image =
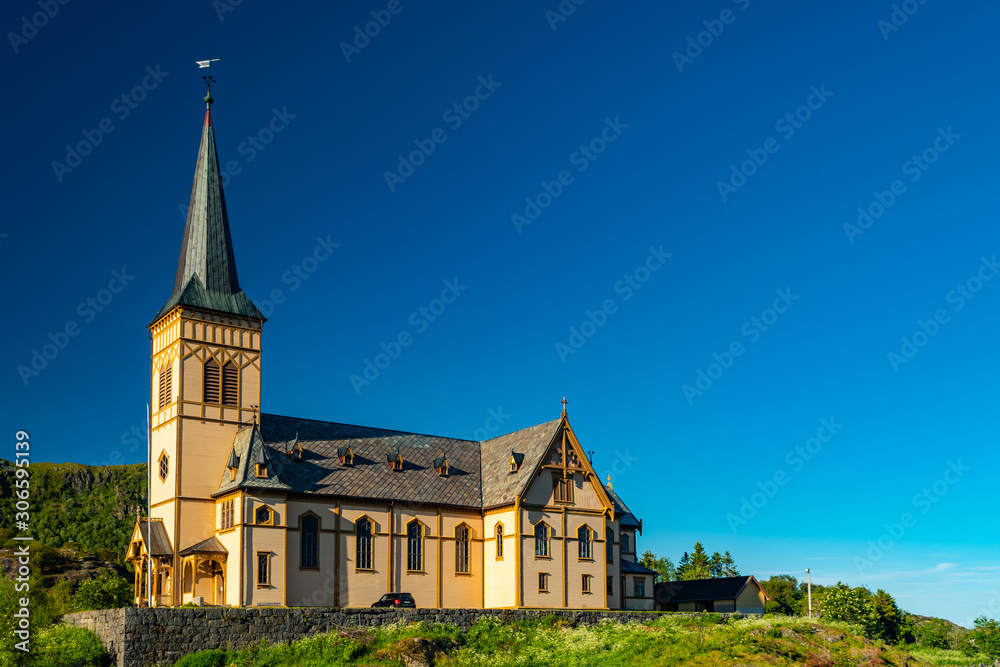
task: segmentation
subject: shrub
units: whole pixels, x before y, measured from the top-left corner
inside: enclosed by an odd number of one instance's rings
[[[73,597],[74,605],[79,611],[116,608],[132,604],[134,593],[133,585],[118,575],[106,570],[100,577],[83,583]]]
[[[103,667],[111,664],[109,655],[95,634],[85,629],[62,624],[58,624],[40,631],[32,648],[32,654],[35,664],[51,667]]]
[[[210,650],[202,651],[184,656],[174,664],[174,667],[226,667],[229,656],[229,652],[221,649]]]

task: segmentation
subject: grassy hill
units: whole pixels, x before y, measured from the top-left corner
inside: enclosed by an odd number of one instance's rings
[[[879,667],[969,665],[987,661],[983,656],[965,656],[955,651],[923,651],[923,655],[864,639],[846,624],[809,622],[802,618],[774,616],[728,620],[711,614],[698,616],[652,616],[647,624],[607,622],[595,627],[574,627],[554,616],[539,620],[507,624],[495,619],[483,619],[466,634],[451,626],[419,624],[364,630],[347,629],[284,645],[263,645],[240,651],[201,651],[177,661],[174,667],[219,667],[265,665],[272,667],[313,667],[343,665],[402,665],[423,667],[432,665],[505,667],[541,665],[556,667],[640,667],[648,665],[679,665],[701,667]]]
[[[30,467],[31,517],[28,532],[39,542],[53,547],[76,546],[82,551],[99,554],[107,560],[122,562],[135,520],[137,507],[145,514],[146,500],[146,465],[90,466],[72,463],[32,463]],[[0,503],[0,546],[13,547],[14,503]],[[12,498],[16,468],[8,461],[0,459],[0,498]]]

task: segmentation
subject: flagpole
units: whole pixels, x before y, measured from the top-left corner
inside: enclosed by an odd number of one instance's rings
[[[152,557],[151,550],[152,535],[151,522],[151,479],[152,475],[151,460],[151,406],[147,402],[147,542],[146,546],[147,550],[147,600],[149,608],[153,607],[152,590],[152,565],[151,561]]]

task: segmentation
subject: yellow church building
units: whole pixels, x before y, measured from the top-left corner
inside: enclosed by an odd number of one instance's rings
[[[151,323],[151,516],[138,518],[126,555],[136,569],[135,600],[165,607],[193,602],[230,606],[369,606],[387,593],[410,592],[419,607],[653,609],[654,572],[636,563],[636,538],[643,528],[614,490],[598,478],[569,422],[565,406],[558,419],[484,441],[455,439],[257,412],[260,406],[263,315],[239,286],[208,97],[197,162],[173,292]]]

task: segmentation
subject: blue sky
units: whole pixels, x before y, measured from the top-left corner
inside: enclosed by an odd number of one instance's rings
[[[998,268],[995,51],[991,45],[1000,7],[986,2],[808,3],[750,1],[703,3],[526,2],[452,8],[414,1],[267,6],[252,2],[81,5],[15,1],[0,10],[4,34],[5,202],[0,252],[6,299],[1,391],[3,432],[30,431],[36,461],[139,462],[148,376],[147,324],[171,291],[203,115],[199,59],[216,56],[213,114],[220,157],[231,167],[226,194],[242,287],[271,316],[264,333],[263,411],[461,437],[493,435],[555,418],[565,394],[576,433],[646,527],[640,546],[676,559],[700,538],[709,550],[730,550],[745,573],[812,572],[816,582],[884,587],[908,610],[969,624],[978,614],[1000,615],[1000,539],[991,522],[996,454]],[[413,341],[368,384],[350,380],[402,333]],[[65,344],[37,373],[23,371],[52,339]],[[440,310],[448,280],[458,297]]]

